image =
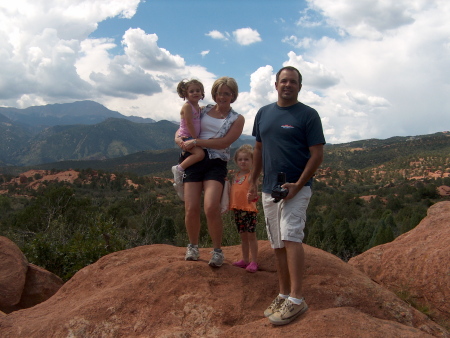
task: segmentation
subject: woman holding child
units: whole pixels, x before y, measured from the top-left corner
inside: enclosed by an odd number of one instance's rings
[[[219,268],[223,263],[224,258],[221,247],[223,228],[220,203],[223,188],[227,172],[227,163],[230,158],[230,147],[241,135],[245,120],[243,116],[235,112],[231,107],[231,103],[235,102],[238,96],[238,86],[235,80],[229,77],[221,77],[214,82],[211,91],[212,97],[216,104],[203,107],[201,113],[201,125],[199,137],[185,142],[176,134],[175,142],[186,152],[181,157],[180,161],[184,160],[189,154],[189,150],[196,146],[203,147],[205,154],[203,159],[185,169],[184,178],[185,223],[189,240],[185,260],[198,260],[199,256],[198,244],[200,231],[201,196],[204,191],[204,208],[208,229],[214,249],[208,265]]]

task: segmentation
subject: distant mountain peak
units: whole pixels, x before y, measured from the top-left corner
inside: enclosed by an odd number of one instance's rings
[[[129,117],[115,111],[109,109],[97,102],[88,100],[78,101],[70,103],[61,103],[49,104],[41,106],[32,106],[24,109],[20,109],[8,107],[0,107],[0,113],[11,120],[38,130],[39,131],[46,127],[58,125],[85,124],[90,125],[99,123],[109,118],[120,118],[139,123],[155,123],[153,119],[134,116]]]

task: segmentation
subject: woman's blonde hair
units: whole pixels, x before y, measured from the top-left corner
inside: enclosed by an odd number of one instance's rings
[[[233,78],[224,76],[216,80],[213,85],[211,90],[211,94],[214,101],[216,102],[216,95],[220,88],[224,85],[228,86],[232,92],[232,96],[231,103],[235,102],[238,96],[238,86],[236,80]]]
[[[235,151],[234,156],[233,158],[235,163],[237,163],[237,158],[240,152],[245,153],[249,155],[253,161],[253,146],[252,146],[249,144],[245,144],[241,146]]]
[[[180,98],[181,98],[185,99],[187,96],[187,94],[189,86],[193,85],[197,85],[200,86],[202,94],[202,99],[204,99],[205,95],[204,88],[203,84],[199,81],[195,79],[190,79],[192,80],[184,80],[180,81],[177,87],[177,92]]]

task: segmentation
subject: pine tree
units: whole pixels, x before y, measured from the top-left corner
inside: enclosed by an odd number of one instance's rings
[[[338,223],[336,229],[335,228],[336,234],[336,254],[345,260],[348,260],[351,256],[351,255],[355,250],[356,243],[353,235],[350,229],[349,223],[346,218]]]
[[[316,220],[309,229],[309,231],[306,239],[306,243],[317,248],[321,248],[324,238],[323,223],[322,218],[318,217]]]

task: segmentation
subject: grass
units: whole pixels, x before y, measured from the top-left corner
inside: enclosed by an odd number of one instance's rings
[[[418,300],[418,297],[412,294],[409,287],[403,286],[394,292],[401,299],[425,315],[448,331],[450,331],[450,321],[446,319],[438,318],[435,314],[432,308],[428,305]]]

